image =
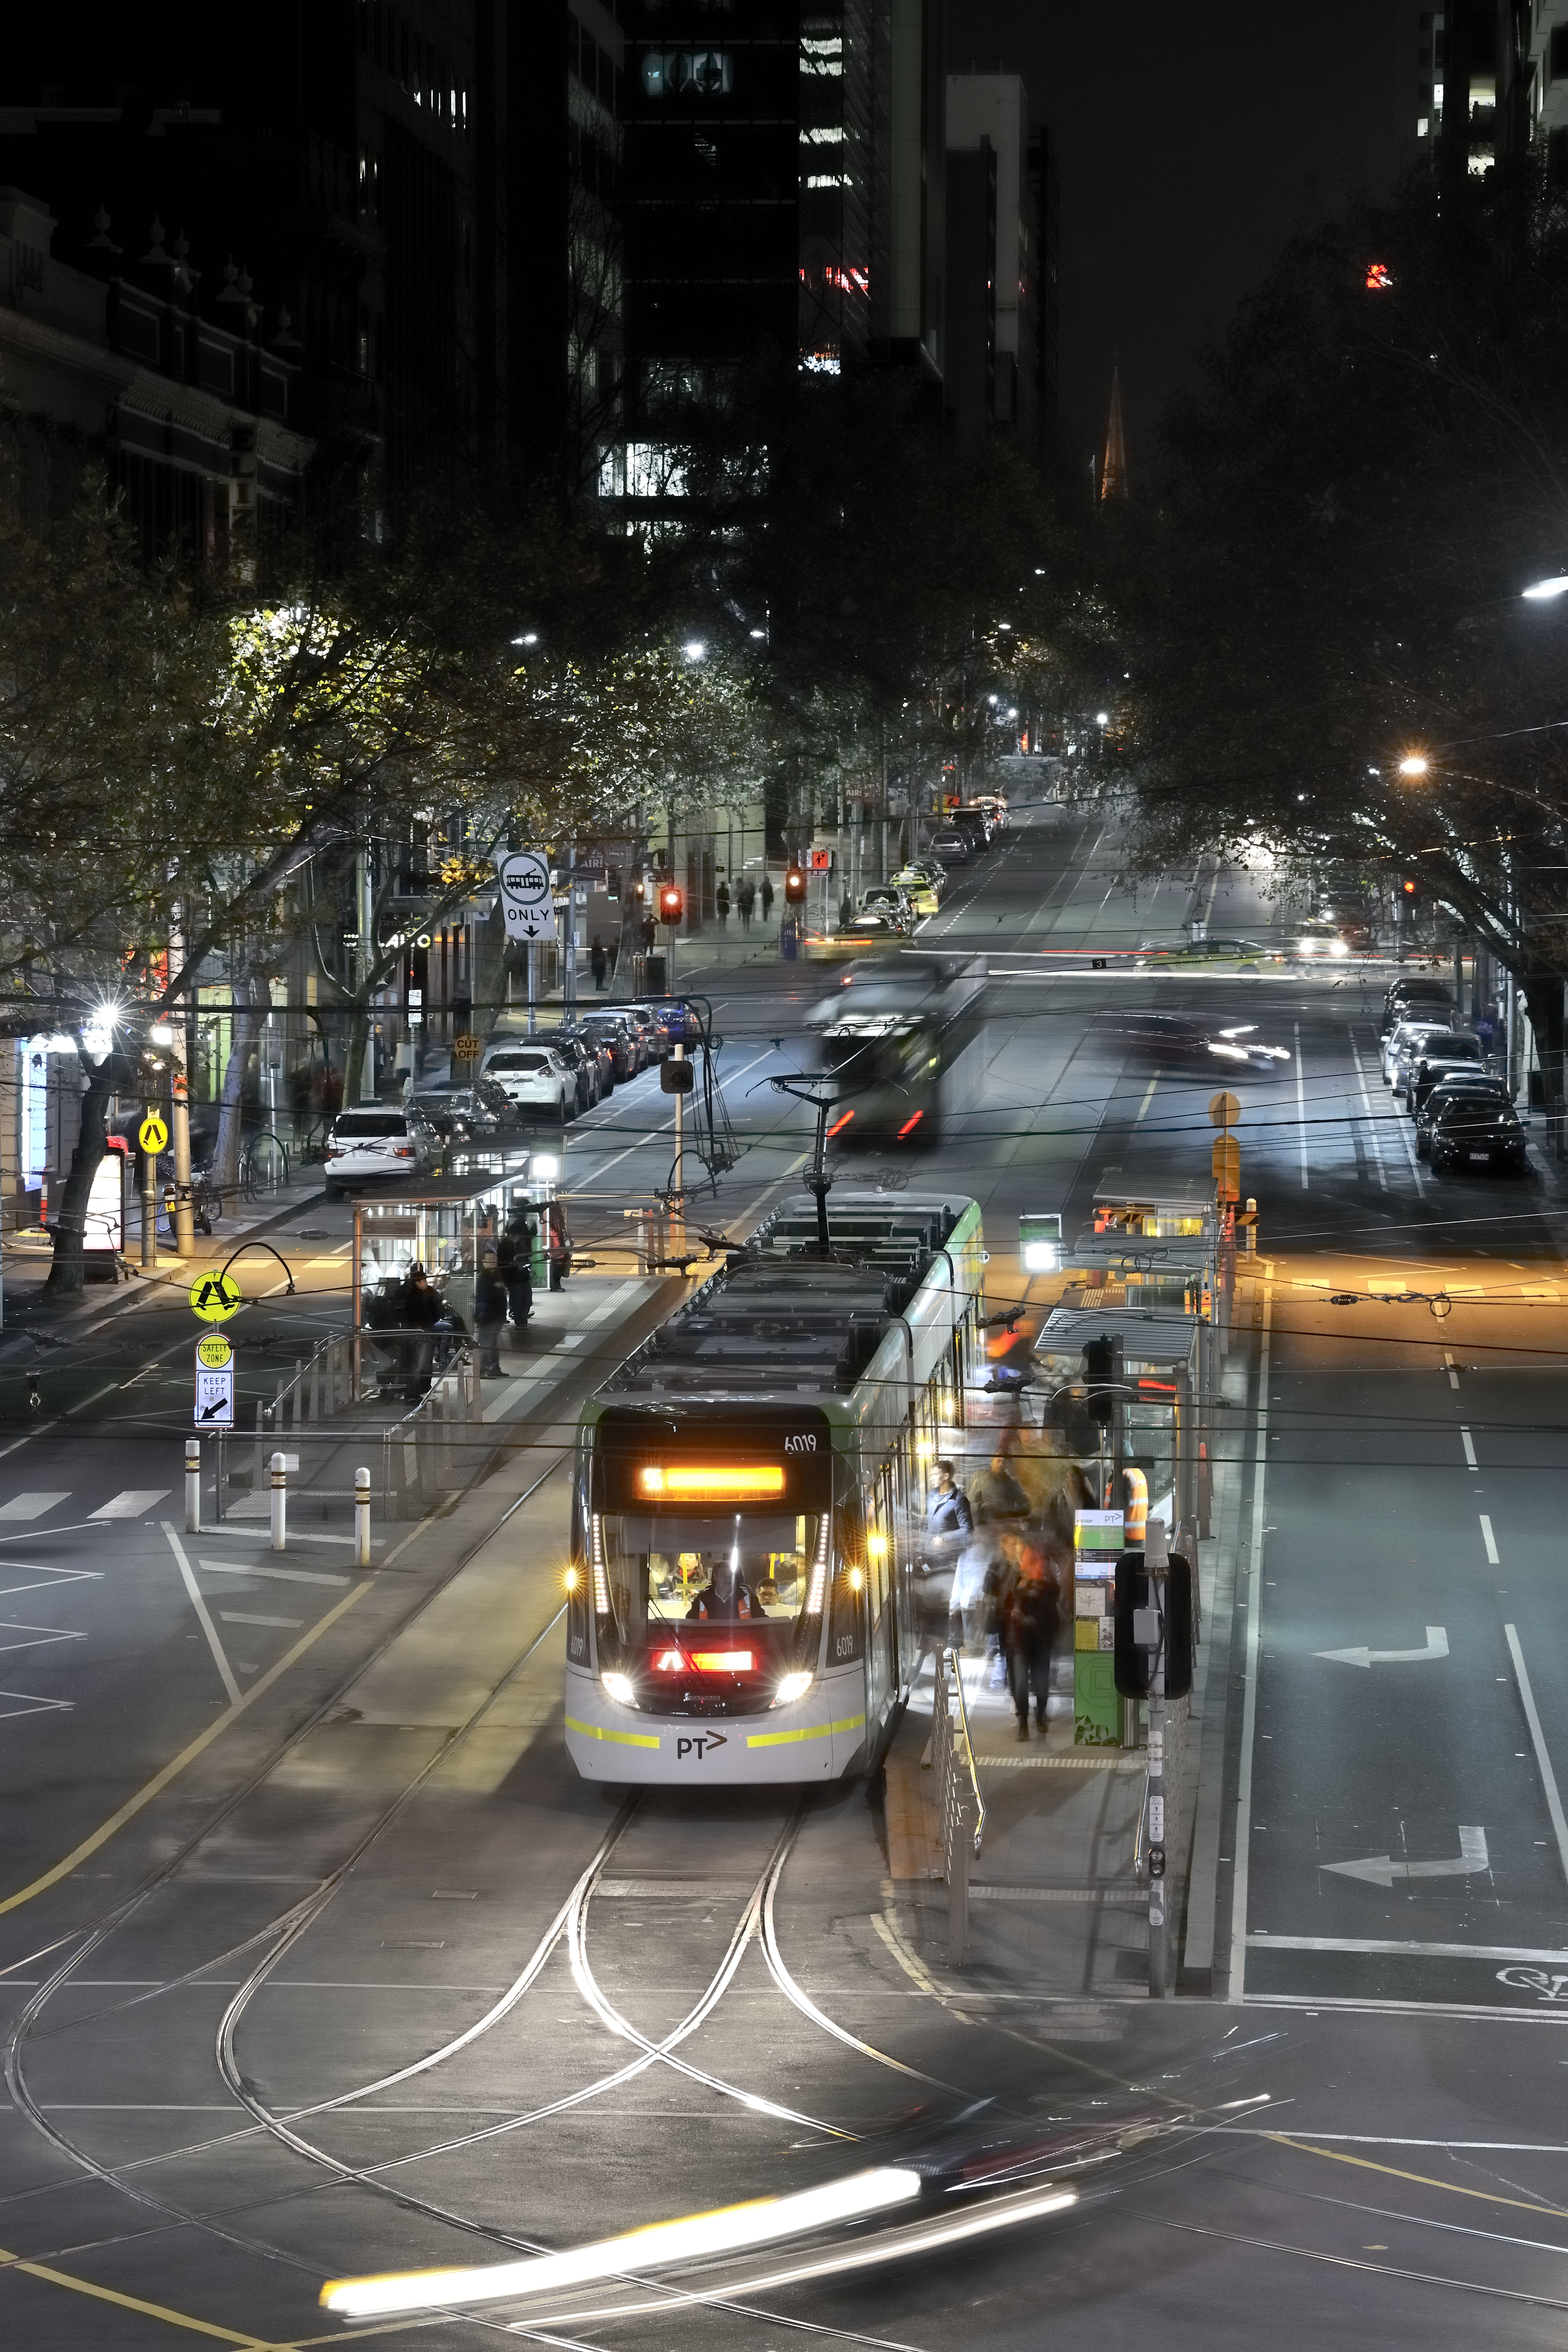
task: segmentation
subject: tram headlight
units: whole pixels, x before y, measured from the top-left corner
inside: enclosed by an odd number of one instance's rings
[[[610,1698],[622,1705],[636,1706],[636,1695],[633,1684],[628,1676],[616,1671],[603,1671],[600,1677],[603,1687]]]
[[[779,1706],[791,1704],[804,1696],[812,1685],[814,1675],[808,1669],[790,1672],[782,1678],[775,1691],[773,1704]]]

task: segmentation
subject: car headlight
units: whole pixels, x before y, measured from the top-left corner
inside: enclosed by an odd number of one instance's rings
[[[618,1672],[603,1671],[600,1679],[605,1692],[614,1701],[626,1706],[635,1706],[637,1702],[635,1689],[629,1677]]]
[[[773,1704],[777,1706],[791,1704],[805,1696],[814,1681],[814,1675],[809,1669],[790,1672],[782,1678],[775,1691]]]

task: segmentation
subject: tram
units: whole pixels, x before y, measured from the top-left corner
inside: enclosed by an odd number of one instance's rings
[[[982,1099],[985,1051],[982,995],[986,969],[984,958],[924,958],[900,957],[895,969],[875,976],[858,969],[808,1014],[824,1072],[832,1077],[843,1101],[834,1137],[840,1150],[893,1142],[916,1150],[950,1139]]]
[[[575,1465],[565,1675],[565,1741],[584,1780],[687,1787],[832,1782],[876,1760],[919,1662],[912,1584],[931,1459],[961,1440],[966,1381],[982,1370],[982,1216],[973,1200],[835,1191],[826,1252],[811,1197],[790,1198],[585,1404]]]

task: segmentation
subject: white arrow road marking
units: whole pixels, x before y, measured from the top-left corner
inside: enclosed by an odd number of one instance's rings
[[[1377,1651],[1363,1647],[1351,1647],[1316,1653],[1317,1657],[1365,1668],[1379,1663],[1414,1663],[1447,1657],[1450,1654],[1445,1627],[1429,1625],[1426,1628],[1426,1645],[1421,1648]]]
[[[1458,1859],[1423,1862],[1394,1861],[1387,1855],[1319,1865],[1322,1869],[1391,1889],[1395,1880],[1409,1881],[1485,1873],[1489,1867],[1484,1828],[1459,1826],[1458,1834],[1460,1852]]]

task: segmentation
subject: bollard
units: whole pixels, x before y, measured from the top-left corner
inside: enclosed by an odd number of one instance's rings
[[[280,1552],[287,1549],[286,1521],[287,1485],[286,1457],[282,1452],[275,1452],[270,1458],[270,1529],[271,1549]]]
[[[193,1436],[185,1441],[185,1530],[192,1533],[200,1532],[201,1448],[200,1437]]]
[[[356,1565],[366,1568],[371,1565],[371,1474],[368,1466],[356,1469],[354,1506]]]

